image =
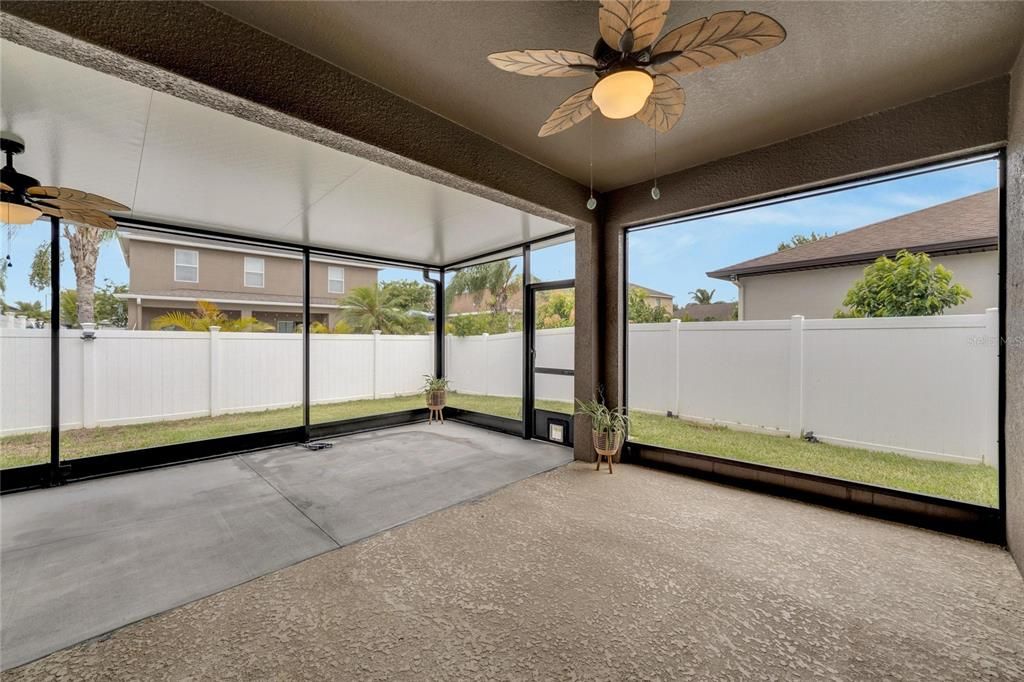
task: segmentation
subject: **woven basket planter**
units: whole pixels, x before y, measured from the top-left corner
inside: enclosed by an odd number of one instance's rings
[[[434,390],[426,393],[426,404],[428,408],[442,408],[446,406],[446,402],[447,394],[446,390]]]
[[[607,456],[614,456],[622,446],[624,434],[622,431],[617,431],[610,434],[607,432],[592,431],[593,441],[595,449],[600,455]]]

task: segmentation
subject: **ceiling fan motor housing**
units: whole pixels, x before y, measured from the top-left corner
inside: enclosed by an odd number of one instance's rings
[[[0,182],[11,188],[10,190],[2,189],[3,201],[18,204],[25,205],[25,193],[28,188],[40,185],[37,179],[18,172],[13,165],[13,156],[24,152],[24,143],[19,139],[6,133],[0,139],[0,148],[5,156],[5,164],[0,171]]]
[[[644,69],[650,64],[650,48],[632,53],[624,53],[610,47],[603,39],[599,38],[592,53],[597,65],[593,72],[600,78],[625,68]]]

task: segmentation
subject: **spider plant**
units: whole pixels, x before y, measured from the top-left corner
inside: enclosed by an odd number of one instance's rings
[[[450,381],[445,377],[436,377],[429,374],[423,375],[425,382],[422,390],[426,395],[436,391],[446,391],[450,385]]]
[[[628,434],[630,419],[623,407],[608,408],[602,398],[595,400],[581,401],[577,399],[577,407],[576,414],[584,415],[590,417],[592,430],[597,434],[601,434],[610,442],[615,442],[618,434],[622,434],[622,439]]]

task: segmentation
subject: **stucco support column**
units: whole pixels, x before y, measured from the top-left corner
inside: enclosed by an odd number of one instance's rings
[[[1007,543],[1019,567],[1024,574],[1024,48],[1017,57],[1011,77],[1007,162],[1005,170],[1006,185],[1003,197],[1006,207],[1006,240],[1002,246],[1006,269],[1006,302],[1002,307],[1005,321],[1005,335],[1000,350],[1005,356],[1005,498]]]
[[[620,360],[622,349],[622,324],[623,240],[621,231],[604,227],[602,214],[595,213],[595,225],[576,231],[575,398],[582,400],[594,399],[601,390],[609,406],[622,405],[622,366]],[[574,422],[574,452],[576,460],[595,461],[589,420],[577,415]]]

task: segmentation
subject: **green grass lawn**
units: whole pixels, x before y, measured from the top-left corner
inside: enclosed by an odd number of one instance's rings
[[[741,432],[718,426],[699,425],[658,415],[634,413],[632,439],[647,443],[818,474],[992,506],[997,506],[998,474],[992,467],[922,460],[892,453],[881,453],[821,443],[812,443],[771,435]],[[67,459],[302,425],[300,407],[275,410],[142,424],[67,431],[61,433],[61,456]],[[422,395],[366,400],[311,406],[311,417],[314,424],[424,407]],[[48,433],[35,433],[0,438],[0,469],[42,462],[48,460]],[[449,406],[519,420],[521,405],[519,398],[499,398],[451,393]],[[570,412],[569,402],[539,401],[536,407],[553,411]]]

